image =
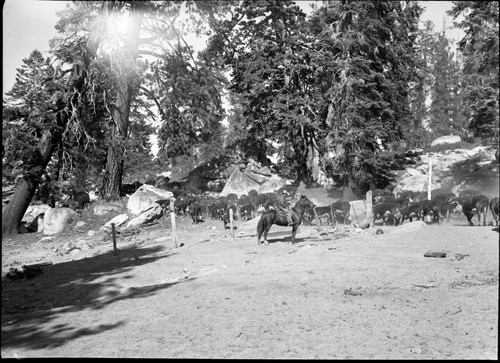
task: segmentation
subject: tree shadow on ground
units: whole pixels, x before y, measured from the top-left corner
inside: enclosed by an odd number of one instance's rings
[[[89,258],[57,264],[45,267],[45,272],[31,279],[8,280],[4,277],[2,283],[2,332],[1,349],[21,347],[31,349],[41,349],[60,346],[76,338],[118,328],[123,325],[125,321],[119,321],[113,324],[98,324],[94,327],[88,327],[61,325],[50,326],[51,322],[61,314],[81,311],[87,309],[101,309],[120,300],[142,298],[155,294],[178,283],[194,279],[194,278],[170,281],[147,286],[124,288],[118,283],[133,277],[129,273],[135,268],[169,257],[176,253],[163,251],[163,245],[144,248],[132,248],[123,250],[116,256],[110,253]]]

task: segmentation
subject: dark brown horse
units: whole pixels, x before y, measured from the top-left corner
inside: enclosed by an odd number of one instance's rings
[[[259,245],[262,234],[264,235],[264,243],[268,245],[267,235],[272,225],[275,224],[281,226],[289,226],[286,216],[276,210],[269,210],[262,214],[257,226],[258,243]],[[305,196],[302,196],[292,209],[292,219],[293,223],[290,225],[292,228],[292,243],[295,243],[295,236],[299,225],[301,224],[304,213],[307,209],[311,209],[316,206]]]

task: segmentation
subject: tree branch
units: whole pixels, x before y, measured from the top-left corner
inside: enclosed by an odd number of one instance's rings
[[[154,101],[158,108],[161,116],[165,116],[163,111],[161,107],[159,102],[151,90],[148,89],[143,86],[141,86],[140,89],[142,90]]]

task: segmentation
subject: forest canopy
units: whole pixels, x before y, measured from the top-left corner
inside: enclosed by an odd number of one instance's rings
[[[117,199],[123,179],[156,174],[169,170],[188,170],[234,151],[235,145],[265,165],[274,160],[282,175],[312,185],[336,184],[357,187],[383,187],[390,179],[380,154],[388,150],[423,147],[436,137],[451,134],[493,145],[498,145],[499,105],[498,1],[456,1],[450,13],[465,35],[454,52],[446,28],[436,31],[431,23],[421,24],[422,7],[418,1],[317,1],[308,15],[291,0],[233,1],[77,1],[60,13],[56,27],[58,34],[50,43],[50,56],[45,60],[38,50],[33,50],[23,61],[12,89],[4,99],[2,150],[3,182],[17,185],[22,202],[10,204],[12,218],[19,219],[41,184],[56,192],[65,183],[79,181],[80,186],[98,186],[106,199]],[[190,33],[207,39],[204,49],[197,49],[187,40]],[[159,151],[156,156],[151,155],[151,136],[157,137]]]

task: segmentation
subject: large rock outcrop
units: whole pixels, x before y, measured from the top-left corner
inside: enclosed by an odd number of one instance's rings
[[[432,147],[437,145],[446,144],[452,144],[461,142],[461,137],[457,135],[448,135],[446,136],[438,137],[432,141],[430,146]]]
[[[123,225],[125,222],[129,220],[129,216],[126,214],[119,214],[103,225],[100,229],[101,230],[105,230],[103,231],[110,232],[112,229],[112,224],[115,224],[116,227],[119,226]]]
[[[399,177],[393,191],[395,192],[408,191],[428,191],[429,164],[432,166],[432,173],[431,190],[440,189],[452,191],[456,194],[465,189],[474,189],[492,195],[497,193],[498,185],[498,163],[494,163],[494,149],[481,146],[468,150],[463,149],[447,150],[443,152],[423,154],[419,163],[405,170]]]
[[[29,205],[22,219],[22,222],[26,222],[28,224],[30,223],[39,215],[46,212],[50,207],[48,204],[39,204],[37,205]]]
[[[78,213],[70,208],[48,208],[45,212],[43,220],[43,233],[46,235],[50,235],[59,233],[65,231],[72,222],[78,218]]]
[[[151,204],[160,200],[164,200],[173,198],[174,196],[172,192],[160,189],[148,184],[144,184],[133,194],[129,198],[127,205],[128,211],[133,215],[139,214],[143,211],[149,208]]]
[[[253,189],[259,192],[259,194],[276,191],[286,183],[281,178],[272,172],[270,168],[260,165],[257,161],[251,160],[246,166],[240,165],[239,167],[235,168],[219,196],[226,196],[232,193],[236,194],[238,197],[244,194],[248,194],[249,191]]]
[[[149,206],[138,215],[129,220],[126,226],[121,229],[125,230],[138,227],[144,224],[149,223],[161,217],[163,213],[163,210],[160,204],[155,203],[151,203]]]

